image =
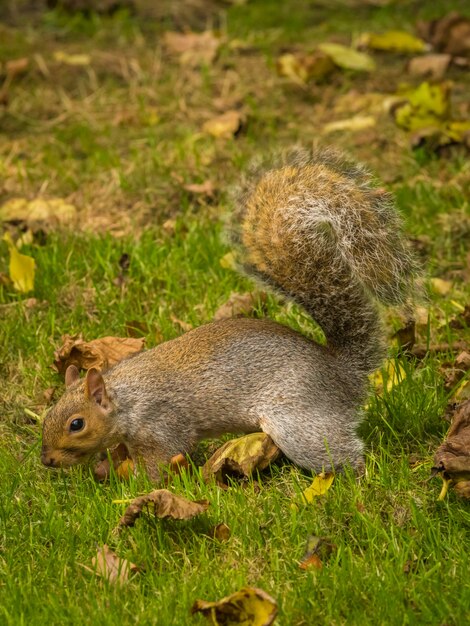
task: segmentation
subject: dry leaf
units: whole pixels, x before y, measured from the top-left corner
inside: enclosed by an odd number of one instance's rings
[[[316,475],[313,481],[309,487],[303,491],[303,497],[306,503],[312,503],[316,497],[323,495],[329,490],[334,481],[335,475],[332,473],[328,473],[322,472]]]
[[[417,29],[420,36],[431,43],[436,50],[447,53],[453,56],[470,56],[470,19],[453,12],[443,17],[432,21],[426,22],[422,21],[417,23]]]
[[[248,292],[241,294],[234,292],[232,292],[228,300],[218,308],[214,315],[214,320],[217,321],[237,317],[246,317],[251,315],[256,312],[257,309],[264,306],[267,298],[266,293],[262,292]]]
[[[330,57],[335,64],[341,68],[359,71],[365,71],[369,72],[375,70],[376,66],[374,59],[368,55],[343,45],[335,43],[326,42],[318,45],[319,49]]]
[[[196,600],[191,610],[192,613],[200,612],[215,626],[270,626],[274,621],[277,614],[277,604],[275,600],[265,592],[258,588],[246,587],[239,591],[216,602],[210,602],[202,600]]]
[[[221,39],[216,37],[212,31],[207,31],[200,33],[181,33],[169,31],[163,34],[163,42],[168,52],[178,56],[181,64],[195,67],[202,64],[209,65],[214,61],[218,50],[221,44]]]
[[[327,539],[312,535],[308,537],[305,553],[299,564],[299,568],[306,570],[313,568],[318,569],[322,569],[323,565],[323,561],[327,560],[336,549],[336,545]]]
[[[97,556],[92,559],[92,570],[97,575],[108,580],[110,583],[122,583],[127,582],[131,574],[140,571],[140,568],[134,564],[117,556],[105,543],[103,547],[98,549]],[[91,568],[85,568],[90,570]]]
[[[87,370],[94,367],[100,370],[105,370],[124,358],[132,354],[139,352],[143,349],[146,340],[142,338],[135,338],[105,337],[87,342],[84,341],[81,335],[64,335],[62,338],[62,346],[54,352],[54,360],[53,367],[60,374],[64,374],[69,365],[74,365],[79,369]]]
[[[135,522],[142,514],[145,509],[148,513],[152,513],[159,518],[165,518],[169,517],[178,520],[188,520],[206,511],[209,506],[208,500],[195,501],[191,501],[181,496],[176,495],[165,489],[153,490],[148,494],[135,498],[127,508],[118,525],[117,530],[123,527],[134,526]]]
[[[325,134],[340,131],[358,131],[373,127],[376,125],[377,121],[375,117],[371,116],[361,116],[359,115],[352,118],[330,122],[324,125],[322,131]]]
[[[8,246],[10,258],[9,263],[9,276],[15,289],[22,293],[26,293],[34,289],[35,267],[35,260],[31,257],[20,253],[12,239],[9,232],[5,232],[3,239]]]
[[[276,66],[279,75],[290,79],[297,84],[305,84],[311,80],[317,81],[321,81],[333,72],[336,66],[328,55],[320,51],[311,54],[295,53],[287,53],[282,55],[278,58]]]
[[[243,437],[226,442],[222,447],[217,450],[205,464],[202,469],[202,474],[205,480],[215,477],[218,482],[225,482],[226,475],[234,475],[248,477],[256,470],[261,471],[276,460],[281,454],[280,450],[266,433],[253,433]]]
[[[228,525],[224,523],[220,523],[211,529],[210,534],[213,538],[220,542],[225,542],[229,540],[231,535],[231,531]]]
[[[51,198],[47,199],[39,198],[29,201],[24,198],[12,198],[3,204],[0,208],[0,221],[9,222],[16,222],[21,221],[28,225],[40,222],[47,222],[54,226],[66,224],[72,222],[75,218],[77,214],[76,207],[60,198]]]
[[[202,130],[217,138],[228,138],[232,137],[240,130],[242,123],[242,115],[240,111],[235,110],[231,110],[220,115],[205,122]]]
[[[460,483],[467,483],[462,485],[456,490],[458,494],[464,497],[470,497],[470,400],[467,400],[456,408],[451,426],[445,441],[437,450],[434,459],[433,475],[440,474],[444,481],[443,487],[439,500],[445,497],[448,487]]]
[[[214,184],[211,180],[207,180],[202,183],[196,183],[183,185],[184,189],[189,192],[198,195],[204,195],[210,197],[214,196],[215,188]]]
[[[427,46],[425,42],[421,39],[405,31],[389,31],[381,34],[367,33],[361,35],[359,45],[375,50],[384,51],[389,51],[401,53],[411,53],[424,52]]]
[[[407,71],[412,75],[417,76],[430,77],[434,79],[439,79],[443,78],[451,62],[451,56],[447,54],[428,54],[430,55],[421,56],[411,59],[407,66]]]
[[[237,265],[234,253],[232,252],[228,252],[221,258],[219,262],[221,267],[225,269],[232,269],[230,270],[236,269]]]
[[[171,314],[170,317],[171,321],[175,324],[180,327],[183,332],[187,332],[191,330],[192,330],[193,326],[189,323],[179,319],[173,314]]]
[[[90,65],[91,61],[90,55],[86,54],[69,54],[65,52],[59,50],[54,52],[54,60],[60,63],[65,64],[71,66],[86,66]]]

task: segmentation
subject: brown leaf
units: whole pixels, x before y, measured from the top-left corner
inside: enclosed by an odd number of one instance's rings
[[[459,487],[456,491],[461,495],[465,497],[470,497],[470,490],[468,486],[470,479],[470,400],[468,400],[457,407],[446,439],[437,450],[434,459],[434,463],[433,474],[439,473],[447,483],[454,484],[463,482],[468,484]]]
[[[432,44],[436,50],[455,56],[470,56],[470,19],[455,12],[452,12],[441,18],[427,22],[423,21],[417,23],[417,28],[419,35]]]
[[[173,314],[171,314],[170,317],[171,321],[175,324],[180,327],[183,332],[187,332],[191,330],[192,330],[193,326],[189,323],[179,319]]]
[[[214,184],[211,180],[207,180],[202,183],[196,183],[183,185],[184,189],[189,192],[198,195],[204,195],[208,197],[213,197],[215,190]]]
[[[234,292],[232,292],[228,300],[218,308],[214,315],[214,320],[216,321],[236,317],[246,317],[252,315],[260,306],[264,307],[267,297],[265,292],[247,292],[242,294]]]
[[[235,110],[230,110],[205,122],[203,126],[203,131],[217,138],[228,138],[232,137],[240,130],[243,119],[242,112]]]
[[[228,541],[231,535],[231,531],[228,525],[224,523],[220,523],[215,526],[211,529],[210,534],[213,538],[220,542],[224,542]]]
[[[191,611],[192,613],[201,612],[213,625],[234,626],[238,625],[249,626],[270,626],[275,620],[277,613],[277,604],[274,599],[261,589],[252,587],[246,587],[238,591],[215,602],[210,602],[203,600],[196,600],[193,605]]]
[[[103,547],[98,549],[97,556],[92,559],[92,567],[94,572],[99,576],[106,579],[112,583],[122,583],[127,582],[131,574],[140,571],[139,567],[128,561],[119,557],[104,543]]]
[[[439,79],[443,78],[451,62],[452,57],[448,54],[430,54],[428,55],[416,57],[410,60],[407,67],[407,71],[412,75],[417,76],[430,77],[434,79]]]
[[[169,31],[163,34],[163,42],[167,51],[171,54],[178,56],[181,64],[193,67],[204,64],[209,65],[214,61],[218,50],[222,42],[220,38],[216,37],[212,31],[207,31],[200,33],[192,33],[194,32],[182,33]]]
[[[176,495],[165,489],[160,489],[153,491],[146,495],[135,498],[127,508],[120,520],[117,529],[127,526],[133,526],[144,510],[155,515],[157,518],[169,518],[180,520],[188,520],[206,511],[210,504],[207,500],[195,501],[191,501],[181,496]]]
[[[88,370],[92,367],[102,370],[107,369],[124,358],[130,355],[141,351],[144,347],[145,339],[110,337],[105,337],[93,340],[89,342],[85,342],[80,334],[72,336],[65,334],[62,338],[62,345],[54,354],[54,360],[53,367],[59,374],[64,374],[68,366],[73,364],[80,369]]]
[[[323,561],[327,560],[337,548],[336,545],[327,539],[311,535],[308,537],[307,542],[306,551],[299,564],[300,568],[305,570],[313,568],[322,569],[323,565]]]
[[[248,477],[256,470],[261,471],[276,460],[281,454],[280,450],[266,433],[253,433],[243,437],[226,442],[222,447],[217,450],[205,464],[202,469],[202,474],[205,480],[209,480],[212,476],[218,481],[223,483],[228,475],[232,475]]]

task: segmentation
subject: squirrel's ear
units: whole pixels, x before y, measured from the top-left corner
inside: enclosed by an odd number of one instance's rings
[[[77,381],[80,377],[78,368],[74,365],[70,365],[67,369],[65,375],[65,383],[66,387],[68,387]]]
[[[92,368],[87,371],[86,378],[86,394],[89,399],[92,399],[101,406],[106,407],[108,398],[107,395],[104,381],[100,372],[96,368]]]

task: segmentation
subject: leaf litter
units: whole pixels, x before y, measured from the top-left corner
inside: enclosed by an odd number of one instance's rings
[[[203,600],[196,600],[193,605],[191,610],[192,614],[200,612],[215,626],[270,626],[275,620],[277,613],[277,602],[268,594],[264,590],[254,587],[244,587],[238,591],[215,602],[210,602]]]

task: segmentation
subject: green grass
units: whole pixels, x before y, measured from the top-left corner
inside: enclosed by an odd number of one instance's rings
[[[32,415],[47,410],[43,390],[63,383],[50,366],[63,334],[82,333],[87,340],[107,335],[125,336],[128,321],[142,323],[148,347],[182,333],[172,316],[195,326],[209,321],[232,292],[252,289],[251,283],[219,263],[228,250],[221,235],[229,190],[253,156],[277,146],[318,141],[324,122],[355,115],[355,111],[338,112],[335,107],[349,91],[394,93],[403,77],[404,58],[389,56],[374,76],[337,75],[331,84],[300,89],[275,75],[275,61],[280,51],[302,44],[307,48],[334,35],[347,42],[351,33],[395,27],[412,31],[414,19],[440,16],[452,9],[467,10],[463,2],[392,2],[390,6],[351,8],[344,4],[253,1],[213,17],[226,39],[216,63],[199,71],[181,66],[161,49],[160,35],[170,24],[119,12],[113,16],[71,16],[58,11],[32,14],[0,26],[0,62],[27,55],[31,66],[11,87],[8,104],[0,110],[0,203],[14,197],[61,197],[77,206],[79,221],[64,231],[45,225],[21,251],[36,258],[37,272],[34,292],[24,296],[0,280],[0,623],[8,625],[83,624],[203,624],[203,618],[189,614],[196,598],[215,600],[246,585],[260,586],[279,602],[279,625],[326,624],[403,624],[462,625],[470,620],[469,556],[470,508],[451,492],[445,501],[436,501],[442,484],[429,476],[433,455],[448,427],[442,416],[452,394],[444,389],[440,366],[454,357],[451,353],[427,357],[422,363],[398,359],[406,374],[402,383],[369,398],[361,431],[367,445],[366,472],[360,480],[348,472],[337,476],[329,492],[306,507],[299,496],[312,477],[285,462],[245,485],[232,484],[227,491],[205,484],[198,475],[176,477],[169,488],[190,498],[210,500],[209,512],[188,523],[141,519],[117,538],[111,533],[125,506],[111,502],[147,492],[152,487],[144,476],[97,485],[88,466],[50,472],[40,463],[40,425]],[[410,149],[406,134],[395,127],[390,116],[382,115],[374,135],[341,133],[324,137],[322,143],[335,143],[369,165],[396,195],[410,234],[417,238],[427,275],[453,281],[450,294],[429,296],[429,324],[418,327],[420,343],[470,339],[469,329],[453,330],[448,323],[470,299],[467,259],[470,236],[466,189],[470,176],[465,156],[457,149],[441,157]],[[117,589],[84,569],[103,543],[144,569],[126,585]],[[201,134],[202,123],[219,112],[216,99],[225,99],[226,108],[242,106],[248,120],[237,138],[223,142]],[[298,565],[310,534],[329,538],[338,547],[321,570],[302,571]],[[269,298],[266,315],[318,339],[319,332],[303,312]],[[53,60],[56,51],[90,54],[92,60],[87,67],[67,67]],[[209,179],[215,183],[215,198],[199,198],[186,191],[182,185]],[[453,69],[454,106],[462,106],[469,78]],[[233,534],[222,544],[210,538],[211,526],[225,521]],[[385,330],[390,336],[401,325],[397,313],[387,313]],[[116,282],[124,252],[131,260],[123,285]],[[194,458],[202,461],[217,444],[211,441],[200,446]],[[0,272],[8,272],[7,245],[0,241]],[[248,50],[238,51],[227,44],[235,38],[249,43]],[[176,219],[174,230],[164,223]]]

